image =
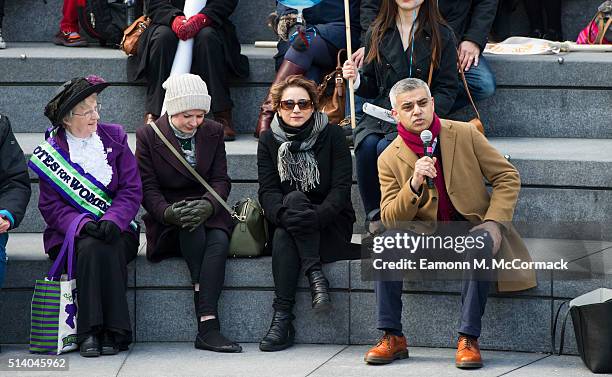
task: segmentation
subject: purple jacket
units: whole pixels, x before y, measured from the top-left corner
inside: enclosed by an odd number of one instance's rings
[[[142,187],[136,160],[128,144],[127,135],[120,125],[98,123],[97,132],[107,152],[108,161],[112,168],[113,174],[112,180],[107,186],[112,195],[113,203],[101,219],[112,221],[123,231],[130,230],[129,223],[136,217],[142,198]],[[39,209],[47,225],[43,238],[46,252],[55,247],[62,244],[69,225],[80,213],[77,209],[70,204],[45,180],[41,178],[40,183]],[[55,138],[56,143],[68,153],[69,149],[64,129],[60,128]],[[85,223],[92,220],[87,217],[79,224],[78,233]]]

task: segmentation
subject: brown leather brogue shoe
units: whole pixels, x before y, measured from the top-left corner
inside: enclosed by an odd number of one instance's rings
[[[461,335],[459,338],[458,343],[456,357],[456,368],[468,369],[481,368],[483,365],[480,351],[477,339]]]
[[[409,357],[409,351],[408,353],[406,338],[403,336],[397,336],[389,334],[384,334],[376,345],[367,352],[364,359],[365,362],[371,364],[387,364],[392,362],[397,359],[404,359]]]

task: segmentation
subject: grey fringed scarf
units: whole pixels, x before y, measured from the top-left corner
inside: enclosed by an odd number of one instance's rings
[[[278,170],[281,182],[288,181],[295,184],[298,190],[302,192],[306,192],[316,187],[320,181],[320,174],[317,162],[312,149],[320,133],[328,125],[328,118],[326,114],[319,112],[313,112],[313,118],[314,124],[310,135],[302,141],[297,141],[291,140],[291,134],[287,134],[279,124],[278,115],[275,116],[271,123],[271,129],[276,140],[281,143],[278,152]]]

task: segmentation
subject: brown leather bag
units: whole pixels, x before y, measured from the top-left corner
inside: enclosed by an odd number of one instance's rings
[[[334,71],[333,71],[326,76],[318,87],[319,101],[319,110],[327,114],[330,123],[338,125],[345,117],[346,93],[345,84],[342,72],[342,54],[347,52],[344,48],[338,51],[337,60],[337,65]],[[327,95],[326,91],[329,81],[333,79],[334,81],[334,89],[331,95]]]
[[[137,55],[138,44],[140,37],[145,30],[150,25],[151,21],[147,16],[143,15],[137,19],[134,23],[124,30],[124,35],[120,44],[120,49],[125,52],[128,56]]]
[[[481,134],[485,135],[484,127],[480,117],[480,115],[474,102],[466,80],[465,75],[463,70],[458,61],[459,70],[462,81],[469,100],[476,115],[476,117],[470,120],[469,123],[473,124]],[[432,60],[430,66],[428,77],[428,86],[431,88],[432,79],[433,73],[434,59],[436,55],[436,50],[434,46],[432,56]]]

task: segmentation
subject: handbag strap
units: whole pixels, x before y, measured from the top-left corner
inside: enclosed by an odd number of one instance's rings
[[[87,212],[86,214],[81,214],[74,218],[70,224],[64,238],[60,251],[47,275],[48,280],[52,280],[59,279],[61,275],[63,267],[66,263],[67,259],[67,267],[68,277],[71,281],[74,275],[74,256],[75,252],[74,247],[74,241],[79,224],[83,218],[90,216]]]
[[[153,129],[157,135],[162,141],[166,146],[174,155],[185,167],[205,188],[223,207],[232,217],[241,220],[241,218],[216,192],[201,176],[184,158],[174,147],[166,137],[162,133],[154,122],[150,122],[149,124]]]
[[[473,99],[465,77],[465,74],[460,64],[459,66],[459,70],[462,81],[469,100],[477,118],[480,119],[480,115],[478,110]]]
[[[570,313],[569,307],[565,314],[561,328],[560,340],[559,349],[557,353],[556,346],[556,332],[558,320],[562,309],[565,305],[568,305],[568,301],[564,301],[558,308],[554,320],[553,325],[551,329],[552,353],[561,356],[563,351],[566,325],[568,317]]]
[[[596,42],[596,44],[603,44],[603,40],[607,31],[610,27],[612,24],[612,17],[609,18],[605,24],[603,23],[604,19],[602,16],[600,25]]]

